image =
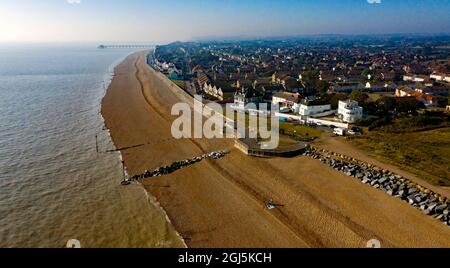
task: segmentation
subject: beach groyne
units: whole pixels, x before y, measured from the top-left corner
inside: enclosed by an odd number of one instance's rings
[[[200,162],[207,159],[214,159],[216,160],[224,157],[228,153],[224,151],[216,151],[218,152],[213,152],[182,161],[178,161],[174,162],[170,165],[165,166],[158,168],[153,171],[146,170],[141,174],[135,175],[130,178],[126,179],[126,181],[135,181],[154,177],[158,177],[170,174],[178,170]]]

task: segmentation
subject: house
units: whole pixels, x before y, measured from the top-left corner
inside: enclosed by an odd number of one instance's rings
[[[272,104],[274,105],[278,105],[281,107],[279,108],[291,109],[293,112],[298,113],[300,108],[299,104],[300,100],[300,94],[281,91],[276,94],[272,97]]]
[[[205,94],[212,97],[217,99],[222,102],[233,102],[234,100],[234,94],[237,90],[231,86],[231,85],[224,81],[215,81],[211,83],[209,82],[205,82],[202,89]]]
[[[437,97],[432,94],[422,94],[418,93],[420,94],[415,95],[416,99],[421,102],[427,107],[432,106],[436,106],[438,102]]]
[[[409,97],[414,95],[415,94],[415,90],[407,86],[402,86],[398,88],[397,88],[395,92],[395,96],[398,97]]]
[[[320,80],[323,81],[327,81],[329,82],[334,80],[334,76],[333,72],[327,71],[321,71],[319,77]]]
[[[403,76],[403,81],[422,82],[427,82],[429,81],[429,77],[422,75],[414,75],[408,74]]]
[[[275,72],[272,76],[272,83],[281,84],[291,77],[290,77],[288,72]]]
[[[263,96],[261,93],[250,87],[251,88],[242,87],[242,88],[236,91],[234,95],[234,103],[233,107],[237,109],[244,110],[245,110],[247,105],[250,104],[255,104],[256,106],[263,101]]]
[[[412,64],[405,65],[403,68],[403,70],[407,73],[417,74],[424,73],[425,69],[424,66],[418,63],[410,63]]]
[[[361,83],[333,83],[331,87],[331,91],[334,92],[345,93],[349,93],[356,90],[362,90],[360,91],[366,90],[366,86],[368,86]]]
[[[257,84],[256,89],[257,90],[261,92],[267,100],[272,100],[272,96],[277,93],[281,91],[284,91],[284,88],[280,85],[262,84]]]
[[[358,102],[349,100],[345,101],[339,101],[339,105],[337,114],[340,119],[344,122],[349,123],[353,123],[357,120],[362,118],[363,116],[363,108],[358,105]]]
[[[407,86],[403,86],[396,89],[396,91],[395,96],[404,98],[405,97],[413,97],[424,104],[426,106],[433,106],[437,104],[438,100],[436,96],[432,94],[428,93],[428,90],[421,88],[416,88],[415,90]]]
[[[397,86],[393,83],[381,83],[367,82],[365,86],[365,89],[370,92],[378,92],[382,91],[385,92],[390,91],[388,92],[394,91]]]
[[[435,72],[430,75],[430,79],[432,79],[438,81],[443,81],[450,82],[450,74],[441,73],[437,73]]]
[[[396,75],[395,71],[393,70],[378,70],[374,72],[373,77],[380,80],[385,81],[391,81],[395,79]]]
[[[289,76],[281,80],[281,85],[282,85],[284,89],[289,90],[297,89],[299,88],[298,81],[295,79]]]
[[[209,82],[210,80],[206,73],[203,71],[201,70],[197,72],[197,77],[198,85],[201,89],[203,87],[205,83]]]
[[[301,101],[299,110],[299,114],[302,116],[316,116],[320,114],[331,112],[331,104],[324,103],[323,101],[311,100],[305,99]]]
[[[361,75],[362,71],[363,70],[354,69],[356,70],[351,70],[347,71],[345,75],[342,79],[347,82],[361,83],[366,80],[367,77]]]

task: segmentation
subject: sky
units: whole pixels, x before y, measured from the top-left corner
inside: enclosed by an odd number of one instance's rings
[[[0,0],[0,42],[147,42],[156,43],[180,40],[185,41],[201,38],[264,37],[321,34],[379,34],[402,33],[450,33],[450,0],[271,0],[104,0]]]

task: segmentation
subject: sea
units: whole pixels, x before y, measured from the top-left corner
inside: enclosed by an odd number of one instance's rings
[[[115,149],[100,113],[100,104],[113,75],[114,67],[133,51],[129,49],[97,49],[97,44],[10,44],[0,44],[0,247],[59,248],[78,246],[89,248],[121,248],[125,247],[142,248],[180,247],[184,245],[162,210],[139,184],[121,186],[123,175],[120,152],[107,153]]]

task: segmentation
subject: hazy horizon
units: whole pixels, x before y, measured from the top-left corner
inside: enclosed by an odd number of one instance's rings
[[[338,1],[326,0],[317,1],[307,0],[300,1],[284,0],[277,1],[257,0],[239,1],[235,0],[221,1],[161,1],[157,0],[147,1],[132,0],[128,1],[110,0],[27,0],[16,1],[0,0],[0,42],[131,42],[149,42],[153,44],[177,41],[187,41],[203,39],[258,38],[289,36],[335,35],[423,34],[450,34],[450,17],[447,12],[450,8],[450,0],[342,0]]]

